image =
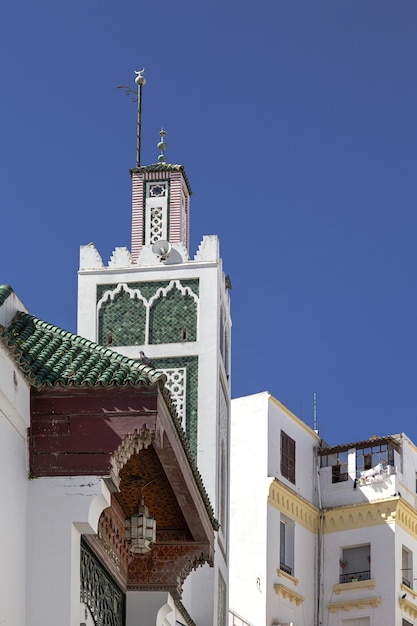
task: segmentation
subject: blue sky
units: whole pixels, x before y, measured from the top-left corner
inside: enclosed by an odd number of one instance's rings
[[[133,70],[146,67],[147,84],[143,94],[143,164],[156,162],[160,126],[167,130],[167,161],[184,164],[192,187],[192,254],[204,234],[219,234],[225,270],[232,278],[233,350],[233,396],[268,390],[312,426],[313,392],[317,392],[319,433],[332,444],[403,431],[417,441],[416,399],[417,355],[416,231],[417,97],[417,3],[413,0],[260,0],[256,2],[230,0],[158,2],[78,0],[2,0],[0,8],[1,117],[0,166],[1,212],[0,282],[10,283],[32,313],[67,330],[76,331],[76,293],[79,246],[93,240],[106,263],[115,246],[130,246],[130,169],[135,163],[135,106],[115,86],[133,83]]]

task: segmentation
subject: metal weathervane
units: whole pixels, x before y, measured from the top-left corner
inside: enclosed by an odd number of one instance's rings
[[[132,101],[137,102],[137,137],[136,160],[136,167],[140,167],[141,155],[141,128],[142,106],[142,87],[146,84],[146,80],[143,76],[145,69],[141,69],[143,70],[133,72],[136,74],[135,82],[137,86],[137,92],[133,87],[127,86],[118,86],[117,89],[124,89],[126,95],[133,95]]]

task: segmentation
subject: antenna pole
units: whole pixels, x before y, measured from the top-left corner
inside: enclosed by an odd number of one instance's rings
[[[141,155],[141,128],[142,106],[142,87],[146,84],[146,80],[143,75],[145,68],[140,71],[135,71],[136,77],[135,82],[138,87],[137,101],[138,105],[137,112],[137,136],[136,159],[136,167],[140,167]]]
[[[313,430],[316,431],[317,431],[317,397],[316,392],[314,392],[313,397]]]

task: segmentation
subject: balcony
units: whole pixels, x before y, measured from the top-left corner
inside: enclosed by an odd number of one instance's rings
[[[340,574],[340,578],[339,580],[340,584],[361,581],[366,580],[370,580],[371,576],[370,570],[362,570],[364,571],[355,572]]]
[[[286,573],[292,576],[292,567],[289,566],[281,562],[280,563],[280,570],[281,570]]]
[[[402,584],[409,588],[409,589],[413,589],[413,585],[412,581],[408,580],[407,578],[403,576],[402,579]]]

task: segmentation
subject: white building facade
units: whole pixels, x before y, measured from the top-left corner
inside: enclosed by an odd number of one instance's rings
[[[293,625],[298,626],[407,626],[417,624],[417,592],[413,590],[417,547],[417,509],[416,490],[417,448],[404,434],[383,437],[373,436],[369,440],[329,447],[316,433],[267,392],[232,400],[231,485],[230,624],[238,624],[237,615],[253,626]]]

